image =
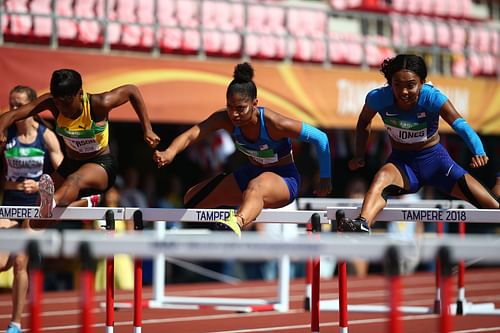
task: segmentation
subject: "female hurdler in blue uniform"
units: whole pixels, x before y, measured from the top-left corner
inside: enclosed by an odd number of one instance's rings
[[[237,148],[248,157],[248,164],[228,175],[222,174],[193,186],[187,192],[184,199],[186,207],[213,208],[220,206],[239,206],[236,214],[232,214],[225,220],[220,221],[240,236],[241,228],[252,222],[259,214],[263,208],[277,208],[285,206],[298,196],[300,177],[293,160],[291,145],[291,138],[314,143],[318,152],[320,171],[320,180],[316,191],[317,195],[324,196],[331,192],[331,161],[328,138],[325,133],[308,124],[287,118],[267,108],[257,106],[258,102],[256,85],[253,81],[253,69],[247,62],[236,66],[233,79],[227,89],[226,96],[227,106],[175,138],[165,151],[156,151],[153,157],[160,167],[171,163],[176,155],[194,142],[219,129],[224,129],[231,133]]]
[[[489,161],[479,137],[461,116],[445,95],[431,85],[425,83],[427,72],[426,64],[421,57],[414,55],[399,55],[383,62],[381,70],[387,80],[388,86],[372,90],[368,94],[356,127],[356,149],[354,158],[349,163],[349,169],[355,170],[365,165],[364,156],[372,120],[377,113],[382,117],[392,145],[392,152],[386,163],[377,173],[364,199],[360,216],[353,220],[337,215],[338,229],[342,231],[354,231],[369,232],[376,216],[386,206],[386,196],[417,192],[423,184],[431,185],[454,197],[468,201],[477,207],[495,209],[500,207],[497,199],[475,179],[455,162],[451,158],[448,153],[439,142],[438,125],[440,115],[466,143],[473,154],[470,166],[476,168],[483,166]]]

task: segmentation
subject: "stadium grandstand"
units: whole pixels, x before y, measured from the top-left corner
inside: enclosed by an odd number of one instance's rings
[[[7,0],[1,2],[1,26],[0,45],[11,42],[44,45],[52,48],[65,47],[97,48],[105,52],[112,50],[125,50],[150,53],[154,56],[165,54],[195,55],[202,59],[206,57],[237,57],[252,59],[307,63],[314,63],[325,66],[336,64],[377,68],[382,60],[397,53],[414,53],[423,55],[433,72],[455,77],[475,77],[480,76],[499,77],[500,2],[495,0],[346,0],[302,1],[160,0]]]

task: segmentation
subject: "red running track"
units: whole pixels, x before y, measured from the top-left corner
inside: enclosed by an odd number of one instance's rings
[[[310,333],[310,313],[303,310],[305,287],[305,280],[293,280],[290,289],[290,311],[286,313],[271,312],[239,313],[215,310],[208,308],[197,310],[143,309],[142,333],[207,333],[287,332],[294,333]],[[43,332],[54,332],[75,333],[79,332],[80,311],[79,307],[79,296],[76,291],[43,293],[41,323]],[[179,284],[168,286],[168,294],[177,296],[240,297],[276,299],[276,285],[270,282],[254,281],[232,286],[219,283],[205,283]],[[500,269],[469,269],[465,274],[466,300],[475,303],[495,303],[496,307],[500,308]],[[387,279],[380,275],[371,275],[365,278],[348,277],[348,290],[349,304],[385,304],[388,297],[386,290]],[[402,278],[403,291],[401,305],[433,307],[435,291],[435,279],[432,273],[419,273]],[[465,316],[452,316],[451,333],[500,332],[500,316],[484,315],[467,315]],[[350,313],[349,314],[349,333],[368,332],[372,333],[387,332],[388,326],[386,315],[381,313]],[[439,316],[432,314],[420,314],[416,315],[402,314],[403,333],[439,333]],[[122,309],[115,312],[115,333],[132,333],[133,310]],[[97,293],[93,309],[94,332],[105,332],[105,310],[98,305],[105,299],[104,293]],[[320,332],[339,332],[338,323],[338,314],[334,312],[320,312]],[[0,329],[5,329],[10,318],[10,293],[0,294]],[[321,281],[321,300],[338,299],[336,278]],[[133,292],[116,291],[116,301],[132,301]],[[151,288],[144,288],[144,299],[151,297]],[[29,325],[29,313],[24,314],[24,324]],[[456,294],[456,286],[453,286],[453,300]]]

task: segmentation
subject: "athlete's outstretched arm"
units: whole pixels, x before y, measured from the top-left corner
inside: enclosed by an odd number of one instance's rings
[[[486,165],[489,159],[486,154],[482,143],[478,135],[466,121],[458,112],[450,101],[447,101],[442,107],[440,111],[440,115],[454,130],[465,142],[473,155],[470,165],[471,167],[476,168]]]
[[[153,160],[157,163],[158,167],[162,167],[171,163],[177,154],[183,151],[192,144],[208,136],[208,135],[221,128],[229,130],[231,126],[226,111],[220,111],[214,113],[206,119],[198,124],[195,125],[190,128],[176,137],[166,149],[162,151],[155,151],[153,155]]]
[[[349,161],[348,165],[350,170],[356,170],[359,168],[364,167],[365,163],[365,153],[368,140],[371,130],[371,124],[376,112],[371,109],[365,104],[362,109],[357,121],[355,137],[355,153],[353,158]]]
[[[5,133],[6,129],[14,123],[19,120],[25,119],[29,117],[37,114],[45,110],[52,110],[54,107],[51,95],[47,93],[39,97],[33,101],[27,104],[21,106],[17,109],[6,112],[0,116],[0,143],[5,143],[7,138]]]
[[[144,138],[150,147],[154,148],[160,143],[160,137],[153,132],[151,122],[141,93],[137,86],[129,84],[118,87],[108,92],[92,95],[92,106],[97,117],[96,121],[107,119],[109,112],[115,108],[127,102],[130,102],[141,123],[144,134]]]

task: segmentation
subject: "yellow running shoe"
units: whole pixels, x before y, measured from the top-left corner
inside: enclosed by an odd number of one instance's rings
[[[229,216],[224,220],[218,220],[215,222],[227,229],[228,228],[232,231],[240,238],[241,238],[241,229],[239,225],[233,209],[231,209],[229,213]]]

